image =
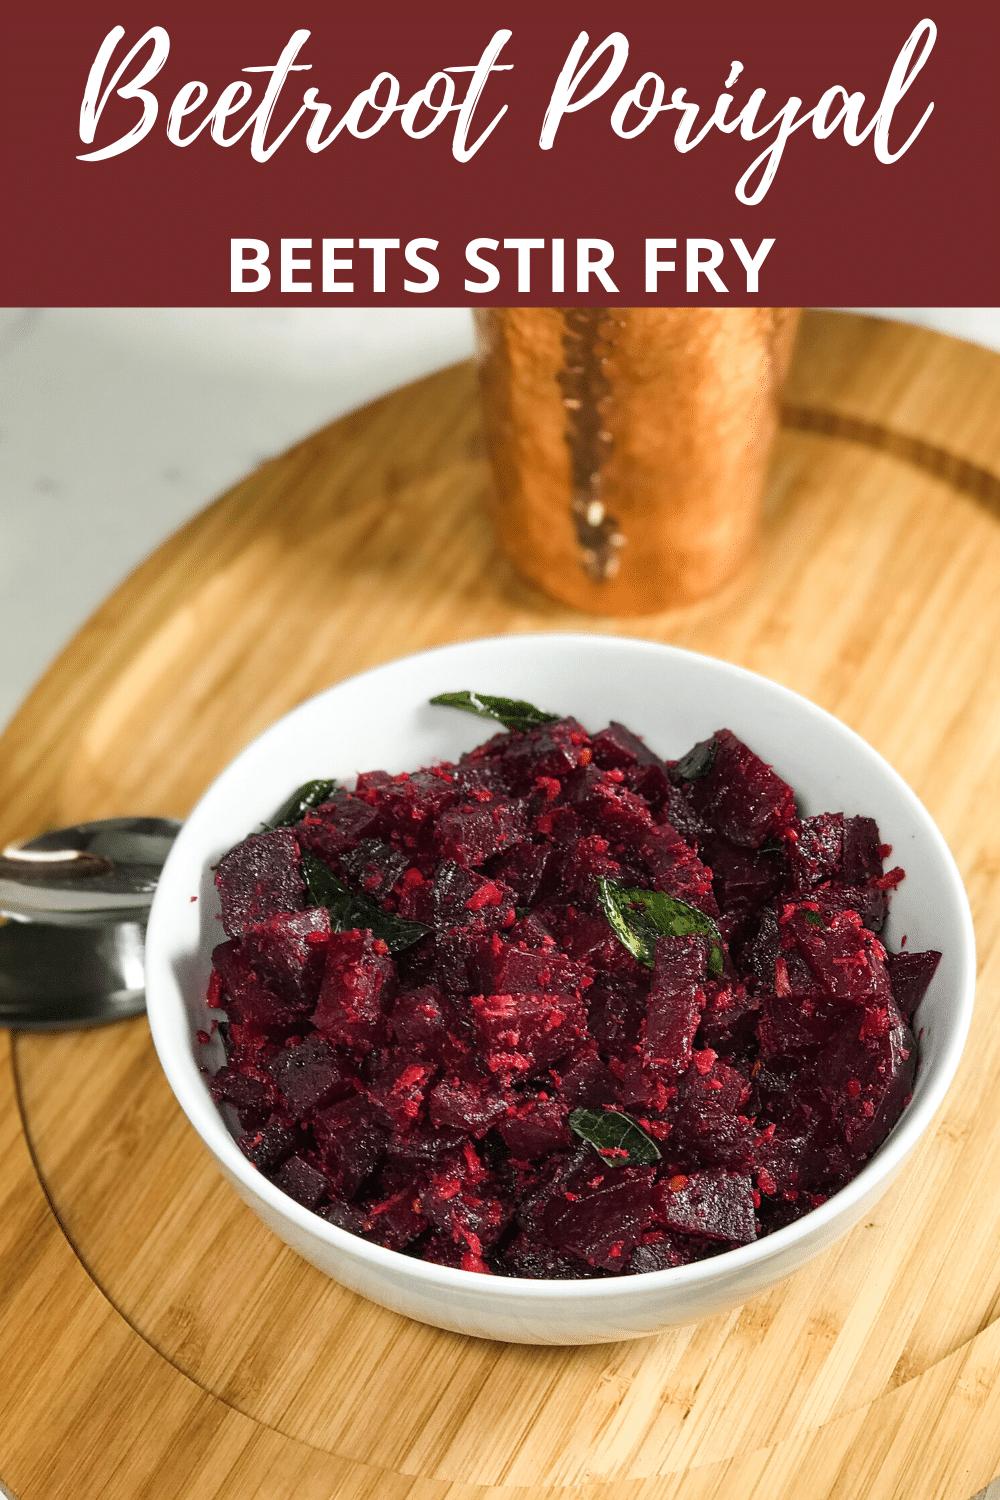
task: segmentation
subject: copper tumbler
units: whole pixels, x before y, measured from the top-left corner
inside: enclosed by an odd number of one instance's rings
[[[778,398],[790,358],[798,308],[490,309],[476,311],[486,435],[494,476],[495,521],[502,546],[520,570],[554,598],[585,611],[623,615],[652,613],[711,594],[732,576],[748,553],[758,525],[769,453],[778,422]]]

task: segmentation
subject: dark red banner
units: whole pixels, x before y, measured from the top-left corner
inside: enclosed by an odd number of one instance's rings
[[[772,4],[504,3],[267,6],[218,0],[101,0],[85,6],[25,9],[8,30],[5,300],[6,304],[241,305],[669,304],[990,305],[1000,302],[996,62],[1000,9],[956,0],[924,11],[925,0],[852,0],[838,6]]]

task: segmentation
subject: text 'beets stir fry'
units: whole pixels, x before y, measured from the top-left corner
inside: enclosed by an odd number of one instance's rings
[[[909,1023],[939,961],[937,952],[887,954],[878,937],[900,869],[882,873],[886,848],[871,817],[797,816],[792,789],[727,729],[668,764],[620,723],[591,736],[579,725],[506,700],[459,692],[436,701],[496,718],[510,727],[459,760],[409,774],[363,773],[352,793],[322,781],[300,788],[267,831],[249,836],[222,859],[216,877],[227,939],[214,950],[209,1005],[220,1010],[227,1060],[211,1081],[212,1096],[239,1116],[242,1152],[278,1187],[329,1222],[388,1248],[468,1271],[531,1278],[590,1278],[668,1269],[745,1244],[800,1217],[854,1177],[897,1120],[912,1090],[917,1048]]]

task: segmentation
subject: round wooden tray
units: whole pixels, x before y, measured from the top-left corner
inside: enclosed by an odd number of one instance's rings
[[[308,694],[375,663],[448,640],[500,632],[594,628],[667,640],[739,662],[799,690],[852,724],[902,772],[938,820],[965,875],[977,924],[982,980],[973,1031],[958,1078],[926,1143],[871,1219],[795,1278],[731,1314],[651,1340],[578,1349],[502,1346],[441,1333],[372,1306],[330,1282],[273,1238],[217,1175],[162,1079],[143,1019],[101,1031],[14,1036],[0,1057],[0,1323],[6,1367],[0,1413],[0,1474],[21,1500],[363,1500],[473,1500],[570,1495],[579,1500],[703,1500],[720,1496],[965,1500],[1000,1470],[1000,1195],[995,1186],[1000,1119],[994,1104],[1000,1054],[996,880],[1000,874],[1000,457],[1000,357],[936,335],[854,317],[811,313],[805,321],[775,460],[768,519],[756,561],[726,593],[693,608],[630,622],[582,617],[548,601],[511,575],[495,551],[482,506],[485,473],[471,369],[451,368],[340,421],[254,473],[161,549],[97,613],[37,688],[0,744],[2,838],[85,817],[137,812],[183,814],[214,774],[257,732]]]

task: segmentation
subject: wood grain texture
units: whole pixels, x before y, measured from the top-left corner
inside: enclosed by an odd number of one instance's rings
[[[251,476],[166,545],[106,603],[34,692],[0,744],[0,837],[76,819],[136,811],[183,814],[211,777],[259,730],[308,694],[363,668],[425,645],[503,631],[595,628],[673,641],[759,670],[827,706],[877,746],[917,790],[946,834],[970,891],[980,953],[980,997],[961,1073],[929,1138],[870,1220],[798,1276],[734,1313],[648,1341],[575,1350],[492,1345],[425,1328],[366,1303],[328,1281],[275,1240],[224,1185],[167,1090],[142,1019],[105,1031],[15,1037],[0,1074],[0,1327],[0,1475],[21,1500],[136,1500],[147,1497],[438,1500],[572,1496],[574,1500],[792,1500],[965,1500],[1000,1471],[1000,1194],[994,1189],[1000,1125],[993,1102],[1000,1061],[1000,817],[1000,530],[988,491],[958,481],[971,470],[1000,477],[1000,358],[936,335],[858,318],[809,314],[786,396],[790,410],[813,412],[778,440],[767,523],[754,564],[723,594],[693,608],[628,622],[587,618],[544,599],[500,561],[481,507],[486,483],[471,372],[462,366],[405,389],[325,430]]]

